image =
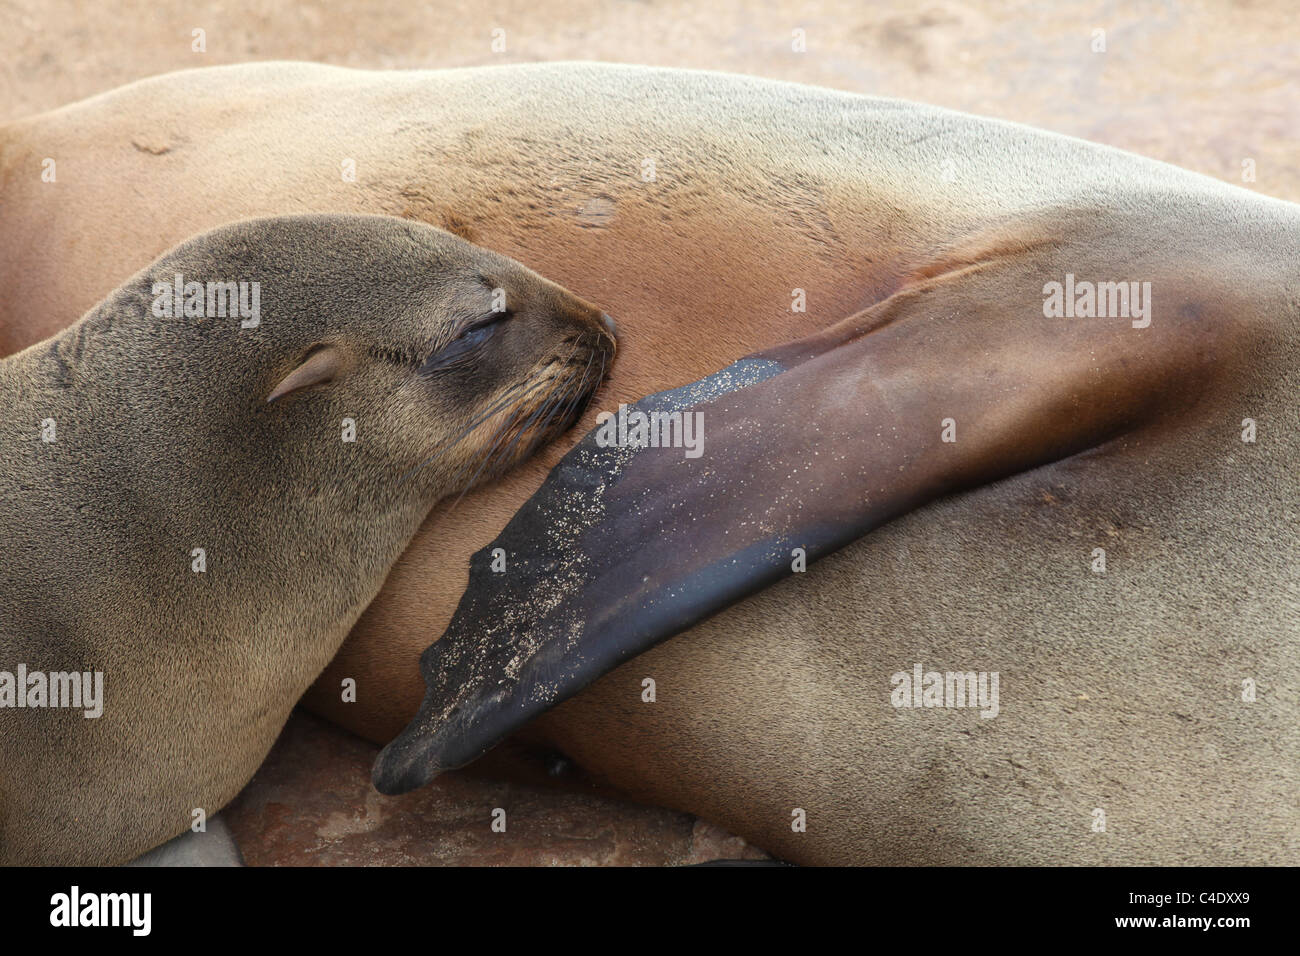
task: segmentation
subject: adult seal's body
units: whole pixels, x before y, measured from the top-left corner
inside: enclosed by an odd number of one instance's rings
[[[189,241],[131,278],[69,330],[0,362],[0,449],[0,608],[0,863],[100,864],[124,861],[190,827],[196,810],[213,815],[252,776],[301,693],[325,666],[435,502],[507,467],[569,424],[597,383],[613,347],[599,311],[515,263],[428,226],[381,217],[313,216],[237,223]],[[228,307],[212,307],[225,289]]]
[[[795,861],[1294,862],[1297,714],[1279,688],[1295,684],[1295,438],[1297,208],[1136,156],[1023,127],[895,101],[710,73],[569,64],[392,74],[270,63],[163,76],[0,130],[6,221],[0,257],[0,343],[15,348],[66,322],[171,241],[231,217],[305,209],[386,212],[444,225],[525,262],[618,314],[625,348],[602,407],[702,378],[745,355],[816,333],[854,315],[897,317],[872,340],[833,411],[838,428],[862,413],[877,360],[893,384],[879,393],[928,421],[926,451],[950,417],[967,464],[1024,462],[1013,453],[1060,435],[1041,468],[986,485],[973,467],[959,474],[968,493],[935,502],[941,482],[918,489],[905,515],[834,557],[650,652],[535,723],[532,730],[638,797],[698,812]],[[386,741],[413,716],[425,691],[414,662],[453,616],[473,553],[493,540],[559,455],[558,447],[420,531],[311,699],[317,708],[375,740]],[[1003,705],[996,720],[945,721],[943,711],[891,707],[892,675],[922,670],[1002,671]],[[1148,280],[1164,292],[1144,330],[1127,318],[1045,317],[1044,285]],[[1076,431],[1096,403],[1130,410],[1111,442]],[[1101,346],[1114,392],[1102,392],[1088,359]],[[376,691],[341,705],[338,682],[349,677]],[[1156,418],[1141,418],[1141,395],[1172,393]],[[862,491],[901,507],[897,484]],[[56,160],[58,182],[42,182],[43,160]],[[643,701],[643,678],[656,678],[656,703]],[[1245,418],[1258,424],[1256,443],[1241,442]],[[1253,704],[1240,700],[1247,678],[1262,692]],[[1097,547],[1107,552],[1106,574],[1091,571]],[[792,810],[806,811],[807,830],[792,830]],[[959,372],[987,372],[982,389]],[[827,354],[847,357],[852,335]]]

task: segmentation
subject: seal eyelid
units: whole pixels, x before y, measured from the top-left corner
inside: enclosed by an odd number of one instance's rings
[[[466,363],[473,362],[473,356],[494,333],[497,326],[512,314],[508,311],[504,311],[472,323],[463,328],[455,338],[438,346],[419,369],[422,374],[461,369],[466,368]]]
[[[267,405],[287,395],[314,385],[323,384],[331,381],[343,371],[345,362],[342,351],[333,345],[320,345],[310,350],[299,364],[275,386],[266,399]]]
[[[477,334],[489,329],[493,326],[512,317],[514,312],[507,309],[499,312],[490,312],[483,318],[469,324],[457,335],[453,342],[468,340],[480,341],[485,337]]]

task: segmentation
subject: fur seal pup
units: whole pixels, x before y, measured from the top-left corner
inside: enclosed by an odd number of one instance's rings
[[[641,800],[693,811],[794,862],[1252,862],[1279,858],[1294,831],[1298,721],[1292,701],[1267,692],[1246,708],[1239,682],[1294,686],[1295,554],[1293,402],[1286,334],[1294,301],[1295,206],[1132,154],[1026,127],[906,102],[738,76],[603,64],[555,64],[390,73],[271,62],[198,70],[154,78],[0,129],[0,350],[27,344],[72,321],[126,275],[184,236],[234,218],[299,211],[385,212],[444,226],[522,261],[619,316],[622,355],[601,401],[604,409],[711,375],[741,357],[806,337],[885,301],[926,270],[949,277],[936,301],[960,316],[962,286],[981,289],[977,312],[1002,301],[1024,309],[1025,287],[970,284],[988,265],[1046,263],[1040,282],[1146,280],[1128,265],[1159,258],[1162,275],[1222,283],[1206,322],[1255,328],[1265,346],[1235,346],[1256,363],[1214,403],[1171,419],[1169,431],[1120,441],[922,505],[821,561],[646,653],[534,722],[527,731]],[[452,620],[476,552],[494,540],[566,448],[562,440],[420,530],[306,704],[379,743],[394,737],[416,713],[426,689],[415,665],[429,640]],[[1021,674],[1033,700],[968,726],[936,722],[939,711],[896,711],[878,690],[915,665]],[[935,391],[964,365],[963,324],[952,321],[908,356],[914,389]],[[1089,237],[1097,277],[1033,244],[1043,225]],[[984,321],[974,341],[1002,356],[1016,354]],[[1076,412],[1065,393],[1049,421],[1063,429]],[[1241,442],[1244,418],[1258,421],[1263,442]],[[359,682],[358,703],[340,703],[341,680]],[[1145,362],[1126,372],[1138,386],[1159,367]],[[57,160],[58,182],[41,181],[43,159]],[[1051,390],[1050,370],[1032,364],[1032,380]],[[1090,570],[1096,547],[1108,552],[1105,574]],[[793,809],[807,810],[807,830],[791,830]],[[1107,811],[1109,829],[1094,833],[1094,810]],[[642,698],[647,677],[659,687],[653,705]],[[949,251],[975,256],[965,273]],[[119,187],[140,183],[148,202]]]
[[[602,312],[514,262],[432,227],[386,217],[308,216],[240,222],[189,240],[128,280],[70,329],[0,362],[0,450],[0,767],[0,863],[109,864],[125,861],[189,828],[196,809],[214,815],[254,773],[301,694],[329,660],[435,502],[499,473],[569,426],[600,381],[615,346]]]

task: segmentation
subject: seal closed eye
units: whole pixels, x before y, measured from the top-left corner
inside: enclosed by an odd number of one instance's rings
[[[421,368],[422,372],[430,373],[450,366],[463,357],[472,353],[484,345],[492,336],[501,322],[508,318],[508,313],[503,312],[494,314],[469,326],[458,337],[445,347],[437,351],[428,358]]]
[[[0,426],[5,461],[0,482],[0,668],[0,863],[111,864],[129,859],[191,826],[195,808],[214,815],[252,776],[301,693],[325,666],[433,504],[513,465],[568,426],[604,378],[616,346],[599,310],[512,261],[439,230],[385,216],[307,216],[248,221],[217,229],[184,243],[129,280],[66,332],[0,362],[0,393],[9,412]],[[492,312],[494,292],[509,308]]]

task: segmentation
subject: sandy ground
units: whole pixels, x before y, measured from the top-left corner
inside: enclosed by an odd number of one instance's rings
[[[494,2],[232,2],[0,0],[0,122],[47,110],[147,76],[173,70],[267,59],[298,59],[369,68],[432,68],[565,59],[602,60],[733,71],[921,101],[1022,122],[1124,148],[1300,202],[1300,16],[1292,0],[1145,2],[982,0],[959,2],[833,0],[691,3],[674,0],[498,0]],[[230,809],[231,824],[252,864],[373,863],[665,864],[759,854],[738,839],[685,815],[631,804],[595,793],[577,770],[534,755],[502,754],[475,772],[450,775],[421,792],[390,801],[370,790],[367,771],[376,749],[307,715],[297,715],[259,774]],[[489,831],[492,808],[510,805],[509,838]],[[505,51],[493,52],[493,30],[504,30]],[[193,50],[195,29],[204,30],[205,52]],[[796,30],[804,31],[805,51],[793,50]],[[1243,182],[1243,163],[1253,166],[1255,180]]]

